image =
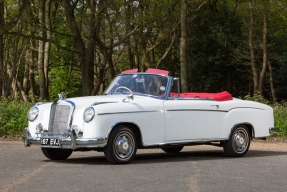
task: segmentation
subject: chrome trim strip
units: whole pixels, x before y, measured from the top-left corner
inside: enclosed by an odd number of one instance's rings
[[[104,113],[98,113],[99,117],[101,115],[106,115],[117,114],[121,114],[136,113],[142,113],[155,112],[159,112],[163,113],[165,111],[161,110],[153,110],[149,111],[132,111],[122,112],[118,112]]]
[[[228,112],[235,109],[252,109],[265,110],[265,109],[250,107],[235,107],[237,108],[232,108],[228,110],[220,110],[204,109],[175,109],[165,110],[168,111],[203,111],[218,112]]]
[[[146,147],[153,146],[160,146],[170,144],[187,144],[198,143],[202,143],[215,142],[228,140],[228,138],[213,138],[211,139],[201,139],[187,140],[175,141],[171,141],[163,143],[146,144],[143,146],[148,146]]]
[[[170,110],[165,110],[168,111],[202,111],[217,112],[229,112],[225,110],[215,110],[201,109],[172,109]]]
[[[237,107],[229,109],[229,111],[233,110],[234,109],[252,109],[265,110],[265,109],[253,107]]]
[[[103,104],[116,103],[120,103],[116,101],[111,101],[113,102],[95,102],[90,105],[93,106]]]
[[[74,108],[76,106],[74,102],[69,100],[63,100],[66,101],[68,103],[70,103]]]

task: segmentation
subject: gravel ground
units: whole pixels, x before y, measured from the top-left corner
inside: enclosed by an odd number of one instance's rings
[[[251,144],[250,149],[257,150],[274,151],[286,151],[287,153],[287,139],[273,139],[269,140],[265,140],[267,141],[261,140],[252,140]]]

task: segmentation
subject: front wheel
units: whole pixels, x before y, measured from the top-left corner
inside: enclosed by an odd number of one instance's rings
[[[137,149],[136,140],[135,136],[133,132],[129,127],[123,126],[118,126],[112,131],[110,135],[107,143],[105,147],[104,148],[104,153],[106,158],[110,163],[119,164],[125,164],[130,163],[133,158],[135,157]]]
[[[53,160],[64,160],[66,159],[72,154],[73,150],[67,149],[51,148],[41,148],[43,153],[48,159]]]
[[[243,125],[241,125],[234,128],[230,136],[229,140],[223,142],[223,147],[225,152],[228,156],[235,157],[241,157],[245,155],[248,151],[249,150],[250,142],[251,138],[250,133],[247,127]]]

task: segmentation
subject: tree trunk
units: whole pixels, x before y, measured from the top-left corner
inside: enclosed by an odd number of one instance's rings
[[[272,98],[275,103],[276,100],[276,95],[274,86],[273,77],[273,71],[272,66],[269,60],[268,62],[267,62],[270,75],[269,74],[270,85]]]
[[[4,47],[3,38],[3,34],[0,34],[0,97],[2,96],[3,84],[3,76],[4,70],[3,72],[4,64]],[[4,14],[4,1],[0,1],[0,26],[4,26],[5,25]]]
[[[47,99],[46,96],[46,88],[44,66],[44,42],[43,40],[39,40],[38,51],[38,66],[39,80],[39,84],[40,94],[39,101],[43,101]],[[44,31],[43,27],[45,23],[44,22],[44,18],[45,6],[44,1],[39,1],[39,23],[40,27],[39,32],[39,38],[43,39],[44,37]]]
[[[125,21],[126,31],[127,33],[131,32],[132,29],[131,28],[130,20],[131,16],[132,6],[133,8],[132,1],[130,0],[126,1],[124,1],[125,7],[124,12],[125,10]],[[135,67],[135,64],[133,55],[132,51],[130,47],[127,47],[128,57],[129,64],[129,68],[132,69]],[[130,38],[127,39],[127,44],[130,44]]]
[[[80,31],[77,25],[77,22],[74,13],[74,9],[72,5],[70,3],[72,2],[69,0],[63,0],[63,4],[68,24],[69,24],[75,44],[75,48],[77,49],[78,53],[79,60],[81,65],[82,87],[82,95],[87,96],[87,95],[91,95],[93,84],[93,76],[91,76],[90,65],[91,60],[87,60],[88,54],[91,54],[94,49],[92,50],[86,50],[86,48]]]
[[[180,48],[180,72],[181,84],[182,92],[186,92],[188,91],[188,87],[187,68],[187,4],[186,0],[182,0],[181,3],[181,29]]]
[[[254,23],[253,10],[253,0],[250,0],[249,3],[250,18],[249,39],[250,58],[251,62],[250,62],[252,70],[253,78],[253,94],[258,94],[259,90],[258,82],[258,78],[257,69],[255,61],[255,56],[253,42],[253,27]]]
[[[20,80],[17,79],[16,81],[18,82],[16,82],[19,90],[24,101],[24,102],[28,102],[29,100],[24,90],[22,83],[21,84]]]
[[[51,19],[50,21],[51,0],[46,0],[45,3],[45,17],[46,35],[47,41],[45,42],[44,53],[44,67],[45,85],[45,92],[48,98],[49,92],[49,80],[48,76],[49,68],[49,56],[51,41],[52,36],[51,31]]]
[[[262,96],[263,95],[263,91],[264,79],[266,73],[267,63],[268,54],[267,51],[267,39],[268,23],[268,18],[266,14],[264,14],[263,31],[263,46],[262,44],[263,52],[263,59],[262,68],[260,73],[259,86],[259,92]]]
[[[30,94],[29,92],[30,100],[31,98],[32,102],[36,102],[36,88],[35,84],[36,86],[35,79],[35,64],[33,63],[37,63],[36,60],[37,62],[37,57],[34,53],[33,55],[33,50],[30,50],[29,65],[29,88],[30,88],[29,90]],[[36,41],[32,41],[30,42],[32,47],[36,47]],[[32,35],[34,35],[34,32],[32,32]]]
[[[104,70],[105,69],[101,68],[99,70],[99,75],[96,82],[93,90],[92,95],[96,95],[99,91],[104,79]]]
[[[30,49],[28,49],[26,50],[25,59],[25,67],[24,71],[23,84],[23,89],[26,94],[27,96],[29,92],[29,69],[30,55],[31,57],[30,53],[31,53]]]

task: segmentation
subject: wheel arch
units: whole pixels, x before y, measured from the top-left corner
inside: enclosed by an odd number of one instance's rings
[[[238,127],[242,125],[246,126],[250,134],[251,139],[252,138],[256,137],[255,136],[254,128],[252,124],[247,122],[241,122],[243,123],[238,123],[234,125],[230,131],[228,139],[229,139],[231,135],[233,130]]]
[[[117,129],[117,127],[121,125],[129,127],[133,132],[135,135],[138,147],[139,146],[143,146],[142,139],[142,135],[141,131],[139,127],[136,123],[132,122],[118,122],[114,124],[111,128],[108,134],[107,139],[109,139],[110,134],[113,130]]]

